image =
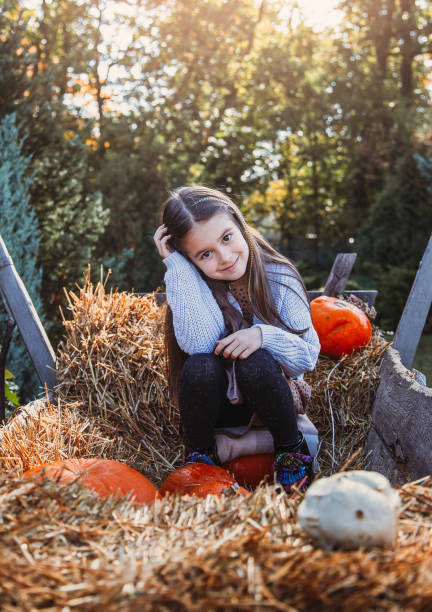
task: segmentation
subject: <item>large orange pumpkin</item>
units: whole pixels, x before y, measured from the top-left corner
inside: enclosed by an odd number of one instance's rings
[[[221,467],[198,463],[189,463],[175,470],[170,474],[167,477],[160,488],[160,493],[163,497],[168,492],[183,494],[191,494],[200,484],[210,481],[216,481],[224,483],[228,487],[237,482],[234,477]]]
[[[334,357],[339,357],[345,354],[349,354],[368,343],[371,337],[372,331],[371,323],[365,313],[354,305],[338,298],[326,296],[320,296],[310,302],[313,324],[320,340],[322,353]]]
[[[62,484],[66,484],[76,481],[103,498],[116,493],[121,497],[128,495],[135,503],[149,503],[160,497],[158,490],[145,476],[132,468],[118,461],[99,458],[87,458],[85,459],[70,459],[57,461],[35,466],[24,473],[24,477],[28,479],[38,478],[40,480],[46,478],[57,481]]]
[[[239,484],[246,487],[255,488],[267,475],[271,481],[271,478],[274,470],[272,469],[274,458],[273,454],[259,454],[255,455],[248,455],[239,457],[223,464],[224,468],[233,474]]]

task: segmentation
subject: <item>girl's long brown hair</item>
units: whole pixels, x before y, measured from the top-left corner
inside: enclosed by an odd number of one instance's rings
[[[219,191],[202,186],[187,186],[174,191],[164,204],[162,219],[171,237],[169,246],[187,257],[182,248],[181,242],[192,227],[194,223],[206,220],[216,214],[224,212],[232,215],[248,245],[250,250],[247,272],[249,276],[252,299],[251,303],[254,314],[263,322],[271,325],[280,324],[291,333],[302,335],[306,330],[291,329],[281,318],[274,303],[266,271],[266,265],[270,263],[281,264],[289,268],[292,277],[300,281],[304,292],[300,296],[309,308],[309,298],[301,277],[293,263],[279,253],[252,228],[247,225],[239,209],[227,195]],[[179,380],[182,367],[188,355],[180,349],[175,336],[172,312],[167,304],[165,320],[165,344],[167,359],[167,373],[171,400],[177,404]],[[223,314],[228,335],[246,326],[242,315],[228,300],[228,285],[225,281],[210,279],[199,270],[201,275],[210,288]],[[202,198],[206,199],[196,204]]]

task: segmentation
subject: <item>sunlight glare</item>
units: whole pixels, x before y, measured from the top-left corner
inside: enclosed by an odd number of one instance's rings
[[[336,27],[342,19],[342,12],[336,8],[340,1],[341,0],[298,0],[299,7],[304,16],[305,21],[307,24],[315,29],[320,29]]]

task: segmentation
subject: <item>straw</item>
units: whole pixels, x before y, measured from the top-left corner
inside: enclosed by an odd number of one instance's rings
[[[77,293],[71,292],[67,294],[69,310],[72,318],[64,321],[66,337],[59,347],[57,361],[57,381],[56,394],[63,404],[76,404],[82,414],[93,416],[128,436],[145,460],[144,473],[158,484],[183,459],[183,446],[179,433],[179,414],[168,398],[168,388],[165,373],[165,356],[162,330],[164,310],[157,305],[155,294],[140,297],[129,293],[114,291],[106,293],[103,282],[94,287],[88,273],[84,285]]]
[[[295,516],[301,496],[290,498],[271,484],[246,497],[199,498],[171,496],[136,511],[128,502],[109,499],[102,501],[76,484],[61,486],[55,483],[22,482],[15,475],[2,473],[0,479],[0,608],[7,611],[44,609],[57,610],[180,610],[186,612],[204,610],[421,610],[429,608],[432,595],[432,555],[430,547],[432,528],[432,498],[431,477],[417,484],[407,484],[400,491],[403,505],[395,550],[365,549],[339,552],[319,550],[300,529]]]
[[[365,445],[372,419],[372,408],[379,382],[380,368],[383,356],[390,343],[384,340],[379,329],[374,328],[370,343],[350,355],[345,355],[338,359],[320,355],[315,371],[305,374],[305,379],[313,387],[312,400],[306,412],[317,428],[321,442],[319,461],[323,476],[340,470],[349,457],[357,450]],[[366,456],[358,454],[352,468],[361,469],[365,464]]]
[[[61,453],[55,446],[38,448],[38,440],[44,438],[37,429],[22,431],[19,444],[24,447],[20,461],[26,466],[37,458],[63,456],[73,452],[75,456],[116,455],[141,471],[158,486],[170,471],[182,463],[184,448],[179,431],[179,412],[169,401],[166,376],[163,331],[164,308],[157,305],[156,293],[139,297],[129,293],[114,291],[107,293],[104,281],[93,286],[88,272],[82,288],[67,294],[71,319],[64,318],[65,338],[59,347],[57,361],[57,389],[58,405],[65,424],[57,436],[64,439]],[[339,470],[357,449],[364,446],[371,422],[371,411],[379,380],[379,370],[383,354],[389,345],[375,327],[370,343],[356,352],[337,360],[321,355],[315,370],[304,377],[313,387],[312,401],[307,413],[318,429],[321,442],[319,457],[322,474],[326,475]],[[97,432],[80,437],[80,445],[67,439],[68,431],[74,432],[75,428]],[[45,412],[43,428],[49,429],[56,412]],[[24,436],[35,440],[35,448],[30,452],[25,449]],[[365,458],[359,453],[352,467],[363,467]],[[9,455],[14,458],[13,441],[9,440]],[[100,439],[100,443],[93,442],[91,438]]]
[[[54,404],[41,400],[37,400],[20,409],[16,414],[0,431],[0,471],[16,470],[18,474],[43,463],[70,458],[83,458],[100,457],[122,461],[144,473],[148,464],[148,454],[136,440],[110,422],[80,412],[77,404]]]
[[[178,414],[167,398],[162,331],[163,311],[157,306],[154,295],[142,297],[116,292],[106,293],[103,283],[93,287],[87,278],[82,289],[68,295],[71,319],[65,322],[66,337],[59,349],[57,403],[44,400],[24,406],[0,431],[0,609],[4,612],[46,610],[162,611],[317,610],[426,610],[432,600],[432,477],[427,477],[401,487],[402,508],[395,550],[322,551],[301,531],[296,518],[301,495],[288,496],[273,484],[260,487],[248,497],[232,496],[199,498],[171,495],[152,505],[137,509],[128,502],[112,498],[101,500],[77,483],[65,487],[49,481],[41,483],[20,480],[23,471],[39,463],[70,457],[105,457],[121,460],[145,473],[156,484],[182,460],[183,449],[178,432]],[[320,356],[316,370],[306,376],[313,387],[313,399],[308,414],[319,429],[322,442],[320,461],[323,472],[361,468],[365,460],[361,453],[371,420],[371,408],[379,380],[379,366],[387,345],[376,328],[370,343],[356,353],[338,360]]]

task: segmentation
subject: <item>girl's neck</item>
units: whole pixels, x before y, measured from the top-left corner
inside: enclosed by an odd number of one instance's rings
[[[233,288],[234,289],[240,289],[246,287],[247,287],[248,279],[246,274],[241,277],[241,278],[234,281],[227,281],[228,287],[229,289]]]

